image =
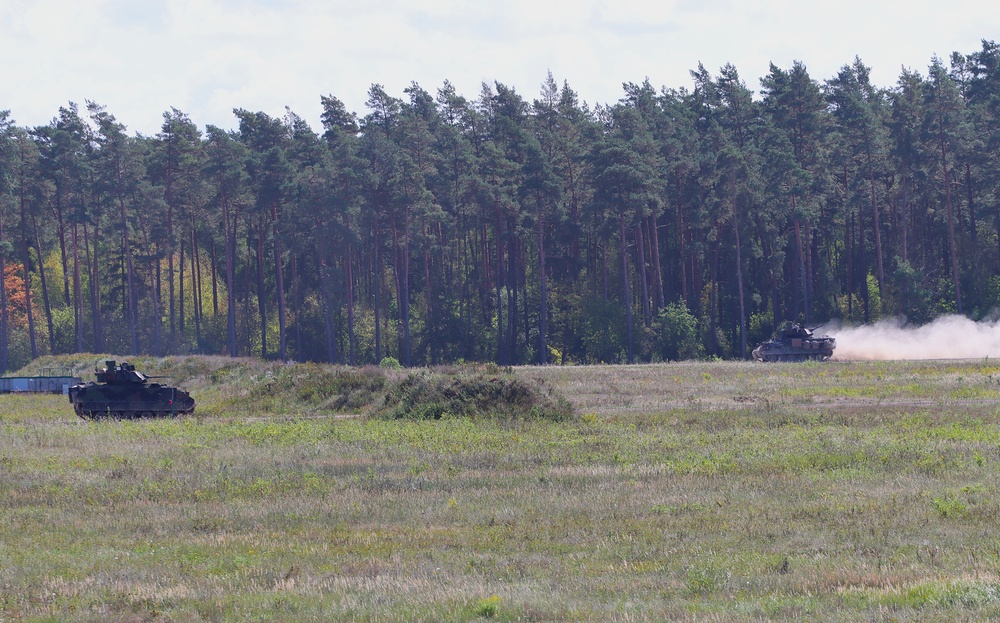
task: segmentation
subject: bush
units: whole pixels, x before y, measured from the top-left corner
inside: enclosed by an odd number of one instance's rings
[[[626,319],[625,309],[616,302],[595,298],[586,302],[584,312],[581,340],[586,353],[586,361],[594,363],[616,363],[622,361],[627,348]]]
[[[386,356],[379,362],[379,367],[389,369],[401,369],[401,365],[399,361],[394,357]]]
[[[773,336],[776,326],[772,311],[768,311],[754,314],[751,314],[747,333],[747,343],[749,349],[760,343],[769,340]]]
[[[387,391],[380,416],[390,419],[439,419],[453,417],[563,420],[572,416],[572,408],[568,401],[538,381],[532,381],[506,374],[488,374],[481,372],[446,374],[427,371],[409,374],[398,384]]]
[[[678,360],[699,358],[704,356],[704,349],[698,338],[698,321],[687,309],[683,302],[676,302],[668,305],[661,311],[656,321],[657,335],[657,351],[664,360]]]

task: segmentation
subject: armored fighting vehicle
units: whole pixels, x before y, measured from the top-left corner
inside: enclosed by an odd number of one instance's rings
[[[105,368],[95,370],[96,382],[80,383],[69,387],[69,400],[78,416],[85,419],[113,418],[160,417],[194,413],[195,402],[187,392],[173,387],[150,382],[149,377],[135,369],[134,365],[124,362],[117,366],[115,360],[107,360]]]
[[[823,361],[831,357],[836,346],[835,338],[828,336],[814,336],[813,331],[798,324],[789,324],[774,338],[757,346],[752,352],[753,358],[758,361],[769,362],[802,361],[814,360]]]

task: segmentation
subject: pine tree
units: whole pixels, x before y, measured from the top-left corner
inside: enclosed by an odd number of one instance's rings
[[[956,239],[955,222],[955,203],[952,192],[957,157],[966,146],[968,128],[964,104],[957,86],[939,58],[935,57],[930,67],[925,92],[925,114],[923,134],[927,150],[936,150],[946,214],[950,268],[956,308],[959,314],[964,313],[959,264],[959,250]]]

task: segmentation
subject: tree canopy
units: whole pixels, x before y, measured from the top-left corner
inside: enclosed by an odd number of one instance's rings
[[[705,356],[742,357],[784,320],[868,322],[891,316],[922,322],[948,312],[982,319],[1000,306],[1000,56],[995,42],[983,41],[981,49],[930,60],[926,73],[905,69],[894,86],[872,85],[870,69],[857,57],[825,81],[814,78],[800,61],[787,68],[771,65],[756,92],[729,63],[715,75],[699,64],[690,89],[626,83],[618,103],[590,106],[568,85],[547,74],[534,100],[497,81],[469,99],[446,82],[433,93],[413,82],[398,97],[374,83],[364,113],[351,112],[335,95],[320,96],[322,128],[315,129],[289,109],[281,118],[234,107],[238,129],[201,128],[181,110],[169,109],[156,136],[135,135],[97,102],[67,103],[47,125],[20,128],[7,110],[0,118],[0,369],[12,369],[43,353],[110,352],[125,354],[211,353],[364,365],[392,357],[406,366],[489,360],[500,364],[651,361]]]

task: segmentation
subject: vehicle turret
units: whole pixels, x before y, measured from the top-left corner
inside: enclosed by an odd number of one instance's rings
[[[135,383],[139,383],[144,384],[148,382],[149,377],[135,369],[135,366],[127,362],[123,362],[117,366],[115,360],[107,360],[105,369],[95,369],[95,376],[98,383],[120,384]]]

